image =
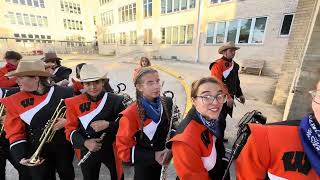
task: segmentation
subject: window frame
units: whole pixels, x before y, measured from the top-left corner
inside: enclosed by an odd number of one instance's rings
[[[279,37],[284,37],[282,38],[289,37],[291,34],[293,25],[295,18],[295,13],[293,12],[291,13],[285,13],[283,14],[279,30]],[[282,35],[281,32],[283,26],[284,20],[286,15],[293,15],[292,20],[290,27],[289,34],[287,35]]]

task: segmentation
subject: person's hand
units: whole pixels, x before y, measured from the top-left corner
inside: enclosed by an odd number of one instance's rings
[[[243,95],[239,97],[240,103],[244,104],[245,102],[245,97]]]
[[[30,159],[28,159],[24,158],[20,160],[20,164],[24,165],[25,166],[36,166],[41,165],[44,161],[46,159],[39,159],[34,163],[31,164],[30,161]]]
[[[95,132],[99,132],[108,128],[109,126],[109,122],[104,120],[100,120],[92,122],[90,126],[94,129]]]
[[[234,101],[232,98],[228,98],[227,101],[227,106],[231,108],[233,107]]]
[[[165,165],[169,164],[170,161],[172,157],[172,151],[168,149],[164,149],[163,151],[156,151],[155,154],[155,160],[161,165]]]
[[[66,119],[64,118],[57,118],[57,120],[55,124],[54,125],[53,130],[55,131],[59,130],[63,128],[66,122]]]
[[[65,79],[63,80],[62,80],[56,83],[56,85],[65,87],[68,86],[69,82],[69,81]]]
[[[101,140],[100,138],[97,138],[93,139],[89,139],[85,141],[84,146],[91,152],[96,152],[100,150],[102,146]]]

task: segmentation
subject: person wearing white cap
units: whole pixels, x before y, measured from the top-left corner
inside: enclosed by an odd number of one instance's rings
[[[123,98],[115,94],[106,92],[104,88],[104,82],[107,77],[106,73],[100,72],[95,66],[88,64],[84,64],[80,72],[80,81],[82,84],[84,89],[84,93],[75,97],[66,99],[67,113],[67,122],[65,126],[66,130],[65,132],[68,140],[70,141],[75,149],[80,149],[80,157],[83,158],[89,151],[93,153],[85,161],[81,161],[81,168],[84,180],[98,180],[99,178],[100,167],[102,163],[107,166],[110,172],[112,180],[119,180],[123,178],[122,164],[116,153],[114,142],[116,133],[118,129],[118,121],[117,123],[118,114],[125,108],[122,102]]]
[[[48,78],[52,75],[45,71],[45,66],[43,62],[39,61],[24,61],[19,63],[16,70],[11,72],[10,75],[16,77],[20,92],[17,93],[6,98],[1,99],[1,103],[5,104],[6,112],[6,116],[4,124],[4,128],[6,133],[6,137],[9,139],[11,152],[16,161],[25,166],[29,166],[29,172],[33,180],[54,180],[56,171],[59,175],[60,179],[67,180],[71,180],[75,178],[74,169],[72,164],[74,153],[71,145],[66,139],[63,129],[66,119],[62,118],[58,118],[53,128],[56,132],[52,140],[44,144],[40,156],[42,158],[33,163],[29,159],[39,146],[40,137],[50,118],[54,115],[56,108],[60,105],[61,100],[72,96],[73,92],[69,89],[57,86],[51,86],[48,82]]]
[[[240,86],[240,82],[238,72],[240,66],[233,60],[235,56],[237,50],[241,49],[235,46],[234,42],[227,42],[221,46],[218,50],[219,54],[223,55],[221,58],[210,64],[209,68],[211,72],[211,75],[215,77],[219,80],[224,83],[225,87],[228,91],[229,95],[227,101],[224,106],[220,114],[219,121],[219,125],[221,129],[222,134],[222,138],[224,138],[224,133],[226,126],[226,118],[228,113],[232,118],[232,114],[234,102],[234,97],[239,98],[240,103],[244,104],[245,100]],[[227,139],[223,139],[224,141],[228,141]]]

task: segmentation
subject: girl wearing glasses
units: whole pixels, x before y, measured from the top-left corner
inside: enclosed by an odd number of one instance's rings
[[[130,105],[126,110],[122,112],[122,116],[120,120],[119,130],[116,136],[116,145],[119,157],[124,162],[134,165],[134,172],[135,170],[134,179],[137,180],[153,180],[160,179],[160,176],[162,165],[167,164],[164,157],[170,156],[171,152],[165,148],[166,138],[169,130],[169,126],[171,115],[172,99],[170,98],[160,96],[161,88],[161,82],[157,71],[149,67],[143,67],[137,71],[134,77],[134,84],[136,88],[136,102]]]
[[[318,81],[316,90],[310,91],[312,98],[312,113],[308,113],[302,120],[294,120],[284,121],[267,125],[250,124],[250,128],[251,134],[248,139],[247,142],[236,161],[236,175],[238,180],[243,180],[250,179],[254,180],[259,179],[288,179],[311,180],[316,180],[320,179],[320,127],[319,123],[320,119],[320,81]]]
[[[192,83],[191,92],[192,102],[193,106],[188,113],[185,119],[182,121],[177,130],[177,134],[170,140],[169,146],[172,145],[173,158],[174,164],[178,177],[182,180],[192,180],[197,179],[201,180],[218,179],[222,179],[227,162],[223,161],[225,151],[221,137],[220,139],[221,133],[218,124],[218,118],[223,105],[226,101],[227,97],[226,93],[223,89],[223,87],[214,77],[205,77]]]

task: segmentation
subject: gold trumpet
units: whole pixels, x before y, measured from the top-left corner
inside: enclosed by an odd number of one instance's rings
[[[4,130],[4,119],[1,118],[4,116],[5,112],[5,108],[4,104],[0,104],[0,119],[1,117],[0,122],[0,136],[1,136]],[[7,93],[7,91],[5,91],[5,93],[3,97],[4,99],[6,97]]]
[[[61,99],[51,118],[46,124],[45,128],[39,140],[40,143],[38,147],[34,153],[31,157],[28,162],[29,164],[29,166],[33,166],[38,162],[41,160],[40,155],[41,152],[45,143],[49,143],[53,138],[55,134],[56,131],[53,129],[54,125],[57,121],[58,118],[62,118],[65,116],[66,112],[66,106],[62,104],[64,100],[62,99]]]

